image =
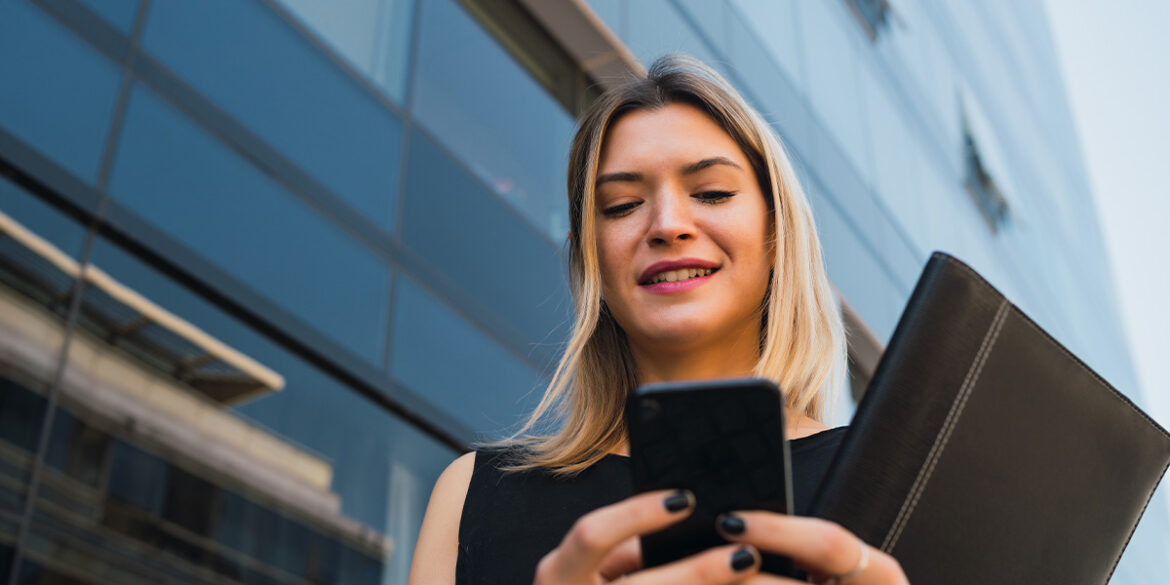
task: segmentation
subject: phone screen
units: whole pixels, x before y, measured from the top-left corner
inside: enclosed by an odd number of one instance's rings
[[[641,537],[644,567],[658,566],[727,543],[715,529],[715,519],[719,514],[739,510],[766,510],[788,514],[792,509],[791,473],[780,389],[773,382],[761,379],[739,378],[696,382],[680,382],[644,385],[628,398],[626,414],[629,433],[632,481],[635,493],[661,489],[690,489],[696,497],[696,508],[689,518],[660,532]],[[762,569],[773,574],[793,575],[789,559],[765,555]]]

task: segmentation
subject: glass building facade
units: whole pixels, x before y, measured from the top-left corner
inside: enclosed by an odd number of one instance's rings
[[[565,167],[575,116],[608,84],[671,50],[691,53],[721,70],[774,125],[792,154],[815,211],[828,268],[851,327],[852,395],[858,397],[931,250],[945,250],[970,263],[1047,330],[1138,403],[1143,402],[1125,345],[1105,252],[1041,3],[904,0],[554,0],[365,0],[329,4],[305,0],[0,0],[0,584],[183,583],[404,583],[431,485],[444,467],[476,440],[502,436],[536,403],[567,334],[571,309],[564,269]],[[1170,521],[1161,495],[1153,500],[1112,582],[1159,583],[1170,568]],[[846,424],[852,408],[845,403],[832,424]]]

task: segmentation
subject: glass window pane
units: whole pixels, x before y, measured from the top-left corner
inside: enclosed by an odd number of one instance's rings
[[[751,30],[751,34],[763,44],[772,58],[780,65],[791,80],[803,90],[805,84],[796,11],[797,7],[794,0],[733,0],[732,5],[743,15],[735,18],[746,23]]]
[[[626,3],[624,0],[585,0],[589,7],[606,25],[610,30],[620,37],[624,37],[625,33],[623,29],[624,16]]]
[[[878,262],[874,251],[858,237],[853,227],[838,211],[837,207],[823,195],[815,184],[807,183],[806,188],[812,205],[818,233],[821,241],[826,270],[831,280],[858,315],[879,340],[885,343],[892,333],[899,313],[893,306],[893,299],[900,296],[895,285]]]
[[[36,7],[24,0],[0,2],[0,80],[4,80],[0,98],[0,127],[36,148],[81,179],[90,182],[96,181],[120,81],[120,69]]]
[[[109,437],[104,433],[75,418],[66,410],[61,409],[55,414],[45,461],[48,466],[87,486],[96,487],[101,477]]]
[[[847,7],[842,3],[810,2],[799,5],[810,100],[822,123],[842,149],[865,183],[871,183],[871,163],[862,108],[859,98],[857,70],[860,60],[851,38],[852,31],[844,28],[844,24],[854,24],[845,20]]]
[[[85,442],[105,447],[80,450],[90,467],[106,466],[96,487],[66,478],[55,480],[62,493],[75,493],[78,506],[89,505],[100,529],[46,506],[37,513],[59,524],[66,533],[92,543],[86,550],[74,546],[57,531],[36,537],[89,567],[105,582],[201,582],[211,572],[224,581],[255,583],[389,583],[403,585],[431,486],[456,453],[431,438],[104,240],[96,240],[93,263],[122,285],[284,377],[284,386],[232,407],[197,395],[177,377],[153,368],[81,328],[73,341],[88,357],[71,362],[70,425],[63,426],[62,435],[75,435],[79,423],[108,434],[103,441]],[[141,580],[128,581],[112,577],[129,566],[147,576]],[[119,374],[92,385],[84,382],[117,365]],[[167,557],[165,580],[153,559]]]
[[[926,233],[927,218],[923,214],[924,208],[915,171],[922,163],[918,157],[918,147],[914,142],[916,135],[912,133],[910,124],[901,105],[895,102],[884,84],[879,79],[872,77],[868,70],[863,70],[863,79],[870,80],[862,85],[866,92],[866,104],[870,129],[871,145],[875,161],[875,187],[885,206],[893,212],[904,233],[915,239],[919,250],[926,250],[920,238]]]
[[[0,542],[15,542],[17,525],[12,519],[20,517],[26,509],[28,484],[49,409],[48,396],[60,363],[66,331],[66,321],[85,232],[84,228],[46,203],[0,176]],[[51,458],[51,452],[46,470],[59,470],[87,485],[92,485],[96,469],[75,457]],[[73,436],[74,455],[88,454],[95,443],[84,434]],[[42,481],[42,495],[50,491]]]
[[[681,51],[690,54],[716,68],[720,68],[722,60],[714,57],[690,26],[678,13],[673,4],[667,0],[643,0],[627,3],[627,35],[625,39],[630,49],[643,64],[648,66],[652,61],[664,53]]]
[[[144,48],[236,119],[272,145],[377,224],[389,229],[392,224],[393,196],[396,187],[402,131],[402,121],[263,2],[228,0],[201,0],[152,3],[143,42]]]
[[[111,194],[121,203],[223,269],[376,366],[382,365],[388,316],[390,269],[381,259],[275,183],[267,175],[225,147],[144,87],[136,86],[132,92],[110,185]]]
[[[103,17],[112,25],[128,35],[131,33],[140,0],[80,0],[83,4]]]
[[[342,3],[326,3],[315,0],[280,0],[285,6],[363,73],[401,104],[404,99],[412,7],[412,0],[353,0]]]
[[[799,68],[789,69],[789,62],[799,64],[798,41],[796,37],[789,37],[786,42],[778,41],[784,34],[763,35],[751,27],[762,19],[766,28],[780,30],[782,19],[791,17],[794,13],[792,5],[779,4],[788,8],[771,15],[775,22],[756,14],[746,15],[729,7],[728,24],[731,31],[729,58],[743,87],[739,88],[765,118],[775,126],[793,157],[799,148],[807,148],[809,131],[810,110],[803,94],[804,87]],[[792,48],[793,54],[776,55],[774,45],[778,43]],[[764,38],[774,44],[771,49],[765,45]],[[790,21],[787,26],[795,28]]]
[[[409,280],[404,278],[398,280],[392,346],[391,373],[395,378],[452,414],[476,431],[497,438],[536,404],[543,384],[531,367],[486,336]],[[468,372],[475,372],[472,380]]]
[[[80,259],[85,237],[85,228],[74,220],[62,214],[53,207],[5,178],[0,176],[0,213],[6,216],[46,241],[62,253],[75,260]]]
[[[154,515],[161,515],[166,496],[167,465],[165,460],[118,440],[110,451],[110,475],[107,489],[111,497]]]
[[[422,8],[417,74],[413,107],[418,120],[456,154],[471,171],[553,241],[563,241],[568,229],[564,173],[575,120],[453,0],[437,0],[420,4]]]
[[[454,283],[522,332],[530,343],[555,343],[563,338],[571,309],[560,256],[557,249],[460,169],[429,142],[417,134],[411,138],[410,161],[405,191],[403,237],[406,244],[433,264]]]

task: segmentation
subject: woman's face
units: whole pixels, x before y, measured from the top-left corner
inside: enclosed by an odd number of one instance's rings
[[[758,344],[761,315],[759,309],[767,288],[772,260],[769,210],[749,161],[731,137],[701,110],[686,104],[672,104],[659,109],[642,109],[624,115],[610,128],[602,148],[597,184],[596,219],[603,297],[612,314],[635,347],[677,350],[735,343]]]

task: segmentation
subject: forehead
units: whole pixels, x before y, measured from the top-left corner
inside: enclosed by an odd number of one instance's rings
[[[746,158],[732,137],[702,110],[689,104],[674,103],[655,109],[644,108],[625,114],[610,126],[603,141],[598,172],[636,170],[631,167],[652,167],[668,163],[672,166],[721,154],[739,163],[746,169]]]

